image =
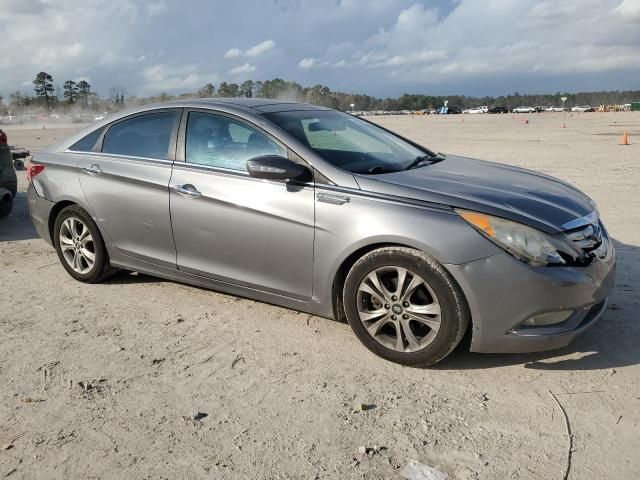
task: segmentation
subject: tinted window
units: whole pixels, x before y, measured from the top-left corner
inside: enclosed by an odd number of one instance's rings
[[[99,129],[92,132],[71,146],[68,150],[75,151],[91,151],[100,136],[102,132],[102,129]]]
[[[116,154],[159,159],[167,159],[171,135],[178,117],[178,112],[159,112],[134,117],[112,125],[105,135],[101,152]]]
[[[186,136],[186,162],[242,171],[246,171],[246,161],[251,158],[263,155],[277,155],[286,156],[285,150],[262,133],[244,124],[223,116],[213,114],[197,112],[190,112],[188,118]]]

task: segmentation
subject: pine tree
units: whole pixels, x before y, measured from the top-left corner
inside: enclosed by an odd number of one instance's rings
[[[53,79],[51,75],[45,72],[38,73],[33,81],[36,96],[44,99],[47,108],[50,109],[51,108],[54,96],[53,94],[54,90]]]
[[[77,83],[78,91],[78,96],[82,99],[84,107],[88,107],[88,98],[91,93],[90,88],[91,90],[91,88],[90,84],[86,81],[85,80],[81,80],[81,81]]]
[[[71,80],[66,80],[63,86],[63,95],[67,102],[71,105],[75,103],[77,99],[78,93],[78,86],[75,81]]]

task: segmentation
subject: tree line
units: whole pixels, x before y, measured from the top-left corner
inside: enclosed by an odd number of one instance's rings
[[[329,87],[318,84],[310,87],[305,87],[296,82],[277,78],[272,80],[260,81],[248,80],[240,84],[221,82],[217,89],[212,83],[208,83],[196,92],[173,96],[165,93],[147,100],[151,101],[168,100],[176,98],[243,97],[252,97],[282,99],[300,101],[346,111],[353,109],[369,111],[381,110],[390,111],[434,109],[444,105],[445,100],[451,106],[466,108],[485,105],[489,106],[504,105],[511,109],[522,105],[539,106],[562,106],[561,97],[567,97],[566,106],[585,105],[618,105],[640,100],[640,90],[632,91],[608,91],[544,94],[521,94],[517,92],[502,96],[480,96],[450,95],[404,94],[398,97],[381,98],[368,95],[332,91]]]
[[[57,106],[59,99],[53,81],[53,77],[49,74],[45,72],[39,72],[33,80],[35,97],[31,98],[25,95],[22,100],[41,104],[45,107],[50,110]],[[81,80],[77,82],[73,80],[65,80],[62,91],[63,101],[68,105],[73,105],[80,101],[84,107],[88,107],[89,103],[89,98],[92,94],[90,84],[85,80]],[[21,93],[15,91],[15,96],[19,98]]]
[[[103,99],[94,91],[87,80],[65,80],[61,89],[55,85],[52,75],[46,72],[39,72],[32,81],[33,85],[34,95],[30,95],[25,92],[17,91],[10,93],[7,106],[3,103],[4,97],[0,94],[0,114],[4,113],[19,114],[28,111],[55,111],[74,109],[98,111],[116,110],[124,106],[126,90],[123,86],[110,89],[109,98]]]
[[[10,94],[8,107],[4,107],[0,95],[0,109],[17,113],[31,107],[39,107],[47,110],[75,108],[97,111],[114,111],[129,105],[138,105],[181,98],[240,97],[254,97],[300,101],[341,110],[373,111],[378,110],[390,111],[434,109],[443,105],[446,100],[450,106],[466,108],[484,105],[502,105],[512,108],[522,105],[537,106],[561,106],[561,97],[567,97],[566,106],[583,105],[614,105],[640,101],[640,91],[609,91],[544,94],[521,94],[517,92],[507,95],[494,97],[490,96],[479,97],[460,95],[450,95],[404,94],[398,97],[381,98],[363,94],[332,91],[329,87],[319,84],[308,87],[303,86],[297,82],[277,78],[269,80],[247,80],[239,84],[223,81],[217,87],[211,82],[196,91],[177,95],[165,93],[149,97],[126,96],[126,87],[111,87],[107,98],[100,97],[86,80],[65,80],[61,90],[55,86],[52,75],[40,71],[33,80],[35,96],[17,91]]]

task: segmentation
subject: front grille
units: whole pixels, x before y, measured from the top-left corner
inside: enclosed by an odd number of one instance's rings
[[[595,224],[591,224],[566,232],[566,235],[583,251],[588,254],[597,249],[602,243],[602,228],[599,222]]]
[[[591,214],[574,220],[567,223],[562,227],[567,237],[585,254],[587,259],[591,259],[595,256],[604,257],[608,251],[606,230],[600,221],[597,211],[594,210]]]

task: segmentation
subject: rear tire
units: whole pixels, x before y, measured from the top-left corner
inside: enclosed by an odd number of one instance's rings
[[[86,283],[100,283],[115,271],[110,265],[108,255],[101,235],[96,225],[87,212],[77,205],[70,205],[59,212],[54,224],[53,235],[54,243],[58,256],[64,268],[74,279]]]
[[[385,247],[367,253],[354,264],[346,278],[343,293],[343,302],[347,319],[354,332],[364,346],[380,357],[400,364],[417,367],[429,366],[445,358],[458,344],[463,337],[470,322],[470,313],[465,297],[457,283],[445,268],[429,255],[414,249],[402,247]]]

